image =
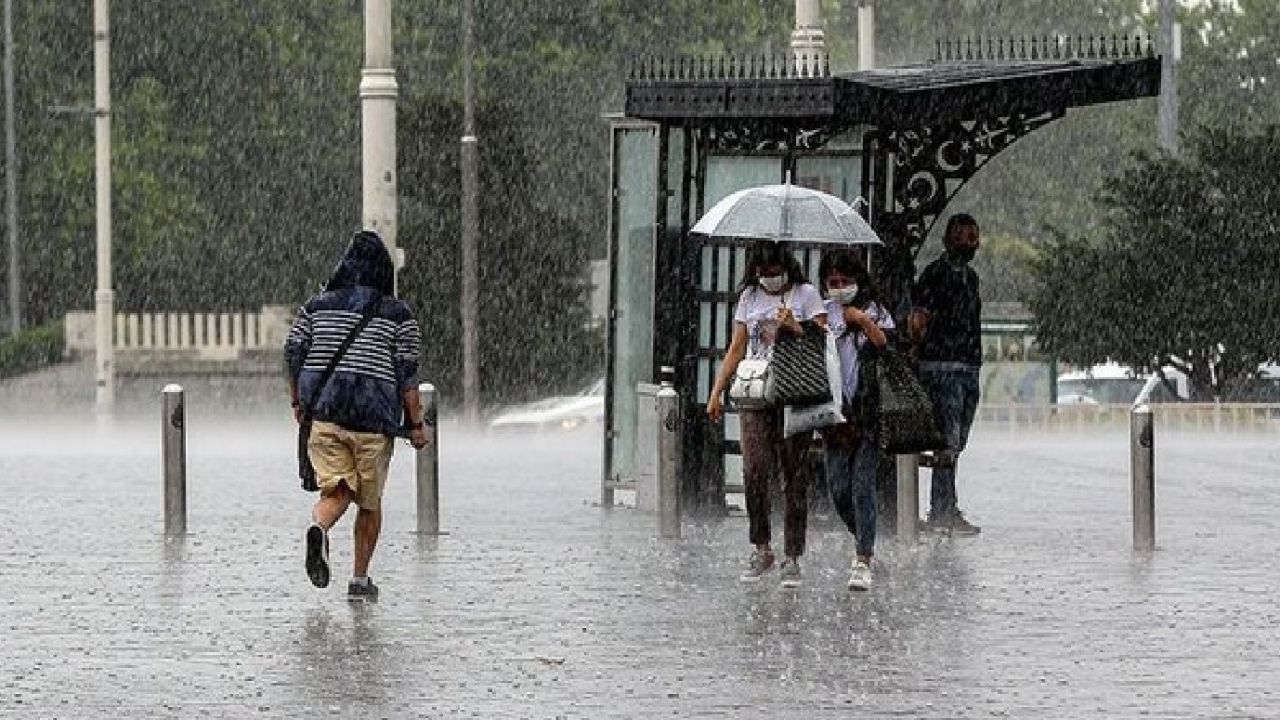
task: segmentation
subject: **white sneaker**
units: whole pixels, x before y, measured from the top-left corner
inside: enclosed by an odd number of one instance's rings
[[[859,560],[855,560],[851,567],[850,575],[847,585],[848,589],[858,591],[865,591],[869,590],[872,582],[872,576],[870,567],[866,562]]]

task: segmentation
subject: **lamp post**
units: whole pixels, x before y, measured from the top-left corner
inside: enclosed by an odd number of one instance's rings
[[[4,78],[6,174],[6,211],[8,238],[8,306],[11,333],[16,334],[22,329],[21,284],[19,245],[19,230],[17,210],[17,171],[14,94],[14,59],[12,23],[12,0],[4,0]]]
[[[464,0],[463,15],[464,134],[461,140],[461,178],[462,182],[461,233],[461,314],[463,349],[463,413],[466,421],[473,423],[478,419],[479,394],[478,355],[478,166],[478,141],[476,134],[474,111],[473,51],[473,31],[474,17],[473,0]]]
[[[362,121],[362,227],[378,232],[393,258],[397,272],[404,266],[403,252],[397,247],[396,106],[398,89],[393,62],[391,0],[365,0],[365,62],[359,87]]]
[[[821,20],[821,0],[795,0],[795,28],[792,33],[791,42],[793,61],[797,71],[816,75],[825,62],[825,43]]]
[[[1179,30],[1176,20],[1176,0],[1160,0],[1159,9],[1159,26],[1161,42],[1161,81],[1159,101],[1158,134],[1160,147],[1171,153],[1176,153],[1178,148],[1177,128],[1178,124],[1177,65],[1180,53]]]
[[[95,101],[95,152],[97,287],[95,295],[95,344],[96,410],[102,414],[111,414],[114,404],[114,351],[112,327],[115,299],[112,283],[111,156],[110,144],[109,19],[108,0],[93,0]]]

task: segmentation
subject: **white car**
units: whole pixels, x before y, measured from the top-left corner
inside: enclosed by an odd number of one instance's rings
[[[1084,370],[1064,373],[1057,378],[1057,405],[1131,404],[1139,396],[1148,397],[1155,402],[1167,402],[1187,398],[1186,377],[1170,367],[1164,370],[1174,385],[1176,392],[1170,392],[1157,374],[1139,375],[1128,367],[1114,363],[1104,363]]]
[[[595,423],[602,424],[604,417],[604,380],[600,379],[577,395],[553,397],[513,407],[500,412],[490,420],[489,426],[494,429],[546,429],[555,428],[570,430]]]

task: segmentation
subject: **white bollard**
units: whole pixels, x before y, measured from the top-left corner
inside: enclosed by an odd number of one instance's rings
[[[896,455],[897,505],[897,534],[900,542],[912,543],[917,542],[919,505],[919,456],[914,454]]]
[[[162,443],[164,494],[164,512],[165,534],[169,536],[180,536],[186,533],[187,524],[186,501],[185,432],[184,390],[179,384],[168,384],[163,390]]]
[[[679,538],[681,534],[680,440],[680,398],[670,378],[664,378],[656,395],[658,426],[658,507],[660,536],[664,538]]]
[[[418,390],[422,396],[428,441],[427,445],[416,451],[416,498],[417,534],[440,535],[439,506],[439,434],[437,426],[438,410],[438,401],[436,388],[431,383],[421,383]]]
[[[1135,550],[1150,551],[1155,550],[1154,444],[1154,418],[1150,405],[1142,404],[1131,409],[1131,472],[1133,527],[1133,545]]]

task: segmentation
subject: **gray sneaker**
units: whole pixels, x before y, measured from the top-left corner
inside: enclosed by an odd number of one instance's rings
[[[352,602],[375,602],[378,600],[379,590],[370,577],[364,584],[353,580],[348,583],[348,600]]]
[[[769,571],[774,566],[775,560],[774,554],[770,552],[754,550],[748,562],[748,566],[741,576],[740,581],[746,583],[751,583],[759,581],[763,575]]]
[[[851,567],[850,575],[847,585],[848,589],[858,591],[866,591],[870,589],[872,580],[871,568],[867,563],[856,558]]]
[[[801,586],[801,573],[798,558],[787,558],[782,563],[780,572],[781,578],[781,586],[784,588],[797,588]]]
[[[944,534],[960,536],[975,536],[981,533],[981,527],[970,522],[966,519],[961,511],[957,510],[953,513],[941,516],[930,516],[924,526],[927,531]]]

